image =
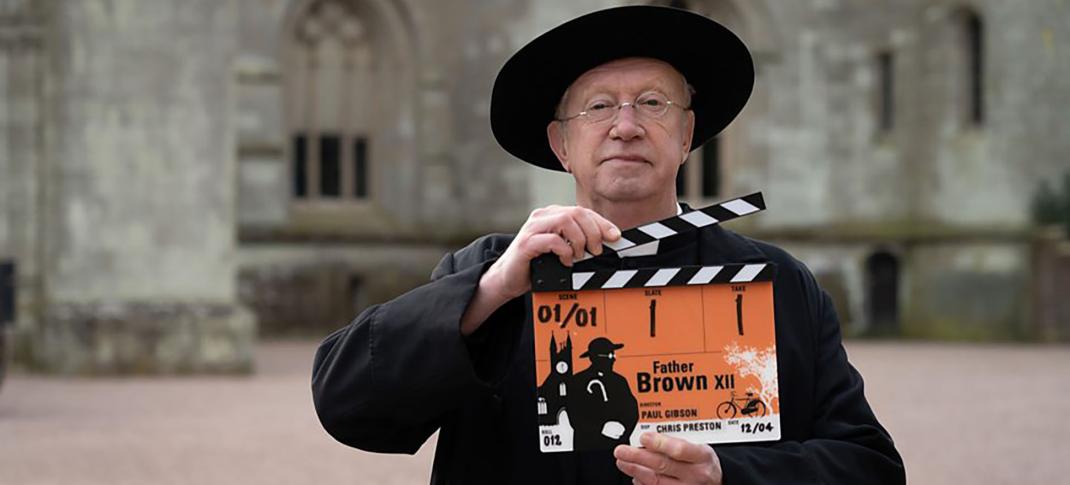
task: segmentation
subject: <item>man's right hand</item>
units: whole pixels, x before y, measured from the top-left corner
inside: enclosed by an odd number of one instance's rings
[[[530,291],[531,285],[530,264],[531,260],[545,253],[555,253],[565,266],[571,267],[574,260],[582,257],[586,251],[594,255],[601,255],[603,241],[617,241],[620,237],[620,229],[608,220],[592,210],[580,207],[555,205],[534,210],[507,249],[482,277],[476,294],[462,318],[461,333],[467,335],[475,331],[490,314],[507,301]]]

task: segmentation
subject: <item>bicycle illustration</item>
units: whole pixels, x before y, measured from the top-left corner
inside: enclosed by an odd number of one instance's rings
[[[767,411],[767,407],[759,398],[755,397],[755,393],[751,392],[746,392],[746,396],[737,398],[735,391],[731,391],[729,399],[721,403],[717,406],[716,411],[718,418],[725,419],[735,418],[739,413],[746,417],[762,417],[766,415]],[[741,409],[737,403],[745,403]]]

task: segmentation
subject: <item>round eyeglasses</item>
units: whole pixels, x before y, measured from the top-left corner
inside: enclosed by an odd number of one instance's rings
[[[574,115],[557,119],[557,121],[564,122],[580,118],[591,124],[601,123],[612,119],[625,107],[629,106],[635,109],[636,114],[643,118],[650,119],[658,119],[662,117],[669,111],[670,107],[676,107],[685,111],[691,108],[673,102],[665,95],[655,92],[649,92],[641,95],[631,102],[616,103],[607,99],[597,98],[589,102],[584,110]]]

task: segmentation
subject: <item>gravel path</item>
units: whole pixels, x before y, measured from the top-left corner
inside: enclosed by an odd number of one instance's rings
[[[278,483],[427,484],[434,443],[433,438],[415,457],[371,454],[348,449],[325,435],[314,416],[308,386],[309,366],[316,344],[308,342],[277,342],[260,345],[257,375],[244,378],[222,377],[120,378],[69,379],[12,374],[0,394],[0,484],[183,484]],[[1070,410],[1070,347],[1030,346],[987,346],[911,343],[850,343],[847,347],[852,360],[867,379],[867,395],[906,459],[910,484],[1001,484],[1066,483],[1070,478],[1070,420],[1062,414]]]

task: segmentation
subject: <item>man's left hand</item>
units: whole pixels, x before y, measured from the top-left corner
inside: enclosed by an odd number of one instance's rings
[[[713,449],[709,445],[691,443],[684,440],[657,433],[648,432],[641,435],[640,441],[644,448],[621,445],[614,450],[617,467],[624,473],[633,478],[633,483],[641,485],[676,485],[681,484],[722,485],[722,472],[719,459]]]

